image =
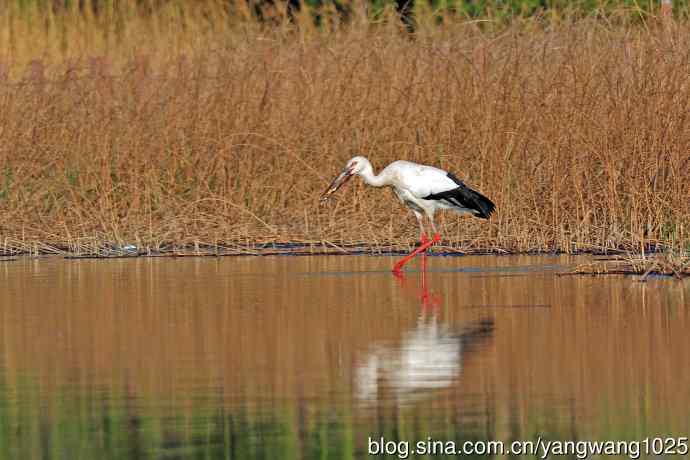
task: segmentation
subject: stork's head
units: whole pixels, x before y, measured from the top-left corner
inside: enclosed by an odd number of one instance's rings
[[[355,156],[348,161],[345,167],[337,177],[332,182],[325,192],[321,195],[321,202],[327,201],[332,194],[333,194],[354,175],[362,173],[367,167],[371,167],[370,163],[364,156]]]

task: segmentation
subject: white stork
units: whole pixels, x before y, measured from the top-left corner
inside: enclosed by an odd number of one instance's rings
[[[495,208],[494,203],[488,198],[467,186],[453,174],[438,168],[401,160],[391,163],[377,175],[374,174],[373,168],[368,159],[362,156],[355,156],[347,162],[346,166],[322,195],[321,201],[324,202],[354,175],[358,175],[369,185],[376,187],[391,187],[403,204],[413,211],[419,224],[421,235],[421,245],[394,265],[393,272],[400,273],[401,268],[416,255],[424,251],[441,239],[434,222],[434,212],[439,209],[450,209],[463,214],[468,214],[488,220]],[[434,233],[432,240],[428,240],[425,233],[423,218],[425,214],[428,218]]]

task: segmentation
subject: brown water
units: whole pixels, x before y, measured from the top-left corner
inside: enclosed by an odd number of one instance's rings
[[[429,257],[427,277],[411,270],[402,282],[389,274],[391,257],[296,257],[82,260],[22,260],[0,263],[0,458],[238,458],[361,458],[367,455],[369,437],[412,442],[430,437],[441,440],[590,439],[639,439],[661,435],[687,436],[690,432],[690,283],[658,278],[642,284],[629,277],[558,277],[555,272],[575,260],[567,257],[521,256]]]

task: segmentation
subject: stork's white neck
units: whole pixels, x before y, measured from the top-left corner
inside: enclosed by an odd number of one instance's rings
[[[384,170],[381,174],[377,175],[374,174],[373,168],[369,162],[360,173],[358,173],[367,184],[376,187],[380,187],[385,186],[391,184],[388,177]]]

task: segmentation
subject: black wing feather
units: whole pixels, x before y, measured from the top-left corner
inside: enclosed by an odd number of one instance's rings
[[[451,172],[446,175],[457,184],[457,188],[435,194],[431,194],[423,198],[427,200],[442,200],[455,207],[459,207],[473,211],[475,216],[482,218],[488,219],[495,209],[495,205],[491,200],[480,193],[468,187]]]

